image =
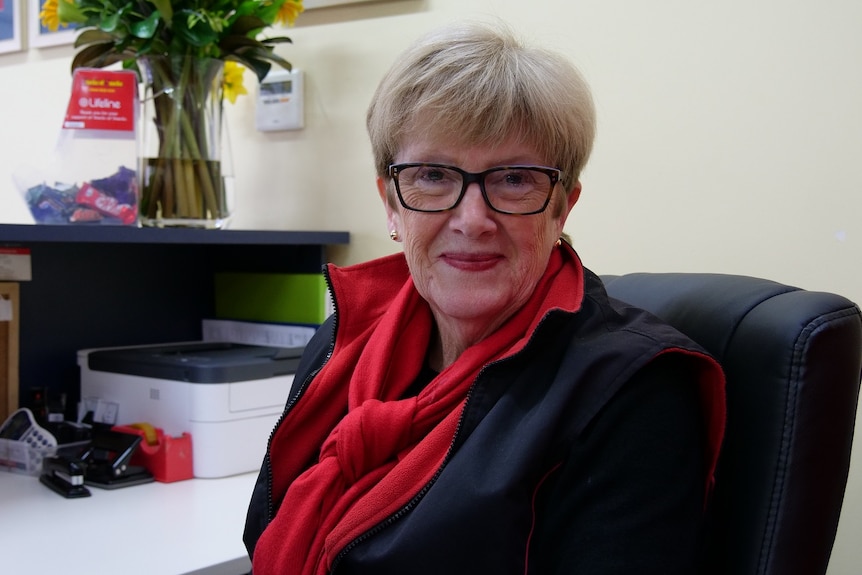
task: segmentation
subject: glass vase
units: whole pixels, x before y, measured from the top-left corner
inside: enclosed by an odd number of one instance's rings
[[[140,197],[139,216],[141,225],[152,227],[189,227],[219,229],[227,226],[230,215],[227,199],[225,176],[232,173],[231,167],[222,163],[223,99],[223,76],[224,64],[223,60],[182,56],[148,56],[138,60],[144,86],[140,170]]]

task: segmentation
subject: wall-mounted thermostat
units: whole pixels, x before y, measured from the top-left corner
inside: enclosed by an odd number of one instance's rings
[[[256,108],[256,128],[261,131],[271,131],[300,129],[304,127],[303,86],[303,71],[294,68],[292,71],[271,69],[265,78],[260,82]]]

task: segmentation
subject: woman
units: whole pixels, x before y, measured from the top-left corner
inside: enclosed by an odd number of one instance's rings
[[[403,253],[354,266],[324,268],[337,309],[306,349],[283,417],[273,434],[251,503],[245,537],[256,574],[327,574],[691,573],[704,506],[723,429],[723,382],[719,367],[686,338],[642,312],[609,300],[598,278],[582,266],[572,247],[558,238],[582,188],[578,177],[590,154],[594,132],[594,111],[588,89],[575,68],[556,55],[520,46],[508,32],[476,24],[453,27],[425,37],[405,53],[383,79],[369,108],[367,122],[391,238],[403,245]]]

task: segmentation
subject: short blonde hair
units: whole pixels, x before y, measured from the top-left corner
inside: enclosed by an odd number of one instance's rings
[[[377,174],[385,177],[405,137],[444,136],[455,144],[479,144],[497,142],[514,134],[532,145],[548,164],[564,172],[561,182],[568,194],[578,180],[591,152],[595,133],[595,111],[589,88],[578,70],[565,58],[551,51],[523,46],[506,27],[480,23],[460,23],[428,34],[408,48],[385,75],[375,92],[367,113],[367,126],[372,146]]]

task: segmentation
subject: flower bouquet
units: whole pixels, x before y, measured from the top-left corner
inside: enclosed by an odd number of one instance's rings
[[[274,63],[289,70],[292,64],[274,52],[275,45],[292,41],[286,36],[260,37],[265,29],[275,24],[292,25],[303,9],[302,0],[47,0],[40,15],[43,24],[54,30],[61,26],[76,25],[78,30],[75,46],[78,50],[72,62],[72,70],[82,67],[100,68],[119,63],[125,68],[137,69],[146,89],[144,97],[144,133],[155,132],[154,145],[143,141],[140,167],[140,217],[143,225],[184,225],[206,227],[222,227],[228,219],[220,152],[223,98],[233,102],[237,96],[247,92],[242,83],[243,69],[248,68],[262,81]]]

